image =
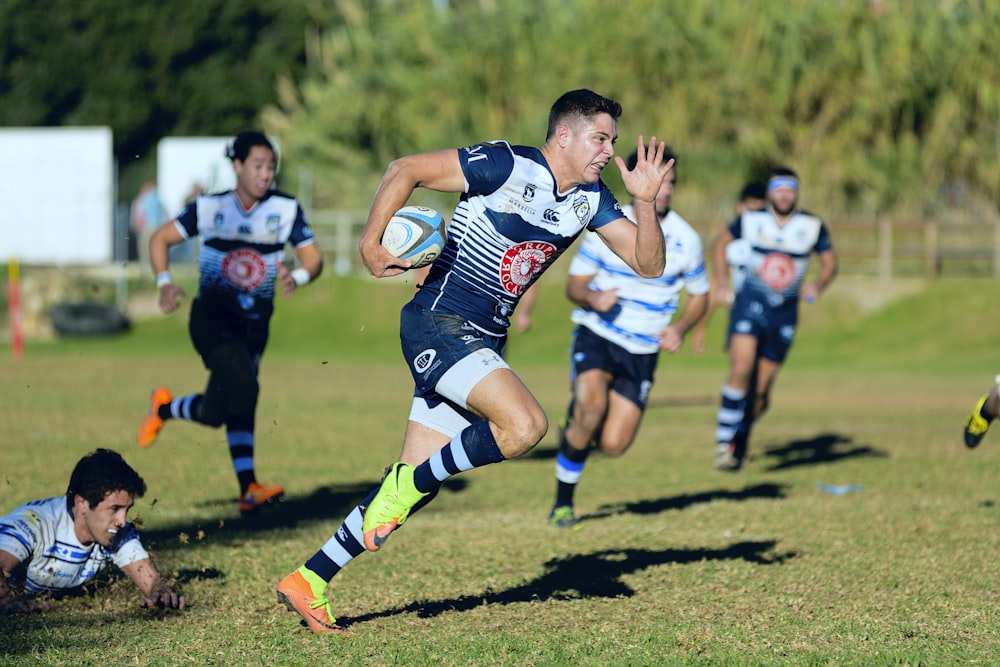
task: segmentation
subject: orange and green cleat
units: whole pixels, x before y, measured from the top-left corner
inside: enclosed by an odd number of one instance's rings
[[[145,448],[149,447],[156,441],[158,434],[164,425],[164,421],[159,417],[158,412],[160,407],[170,402],[173,398],[169,390],[165,387],[158,387],[152,392],[149,411],[142,421],[137,432],[137,441],[140,447]]]
[[[289,610],[297,613],[302,617],[302,621],[313,633],[350,635],[352,633],[336,623],[329,603],[324,594],[327,583],[314,573],[303,566],[297,570],[283,578],[279,583],[276,591],[279,602],[284,604]]]

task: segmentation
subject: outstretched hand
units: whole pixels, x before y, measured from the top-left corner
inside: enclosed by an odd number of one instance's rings
[[[664,162],[665,142],[657,142],[656,137],[651,137],[649,145],[645,144],[643,135],[639,135],[637,143],[637,161],[634,169],[629,171],[625,162],[622,157],[615,155],[615,161],[621,173],[622,179],[626,189],[633,199],[648,203],[654,202],[663,180],[675,164],[673,159]]]
[[[186,597],[169,590],[162,590],[149,596],[145,596],[140,599],[140,607],[144,608],[171,609],[184,609],[186,605]]]

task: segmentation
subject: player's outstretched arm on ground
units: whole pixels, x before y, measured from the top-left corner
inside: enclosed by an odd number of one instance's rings
[[[144,608],[157,608],[184,609],[186,605],[186,598],[172,590],[162,579],[152,562],[147,558],[132,563],[122,568],[124,572],[128,575],[142,592],[143,596],[140,601],[140,606]]]

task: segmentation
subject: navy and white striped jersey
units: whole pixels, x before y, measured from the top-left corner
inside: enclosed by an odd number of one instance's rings
[[[16,508],[10,515],[0,518],[0,549],[13,555],[26,566],[24,588],[26,594],[33,595],[75,588],[91,580],[110,562],[121,568],[149,557],[142,545],[135,527],[129,522],[116,535],[109,550],[96,543],[86,546],[82,545],[76,537],[71,510],[65,495],[31,502]]]
[[[598,312],[589,308],[577,307],[570,316],[573,322],[586,327],[594,333],[634,354],[647,354],[659,352],[659,332],[669,324],[677,309],[682,288],[692,295],[706,294],[709,289],[702,242],[697,232],[679,215],[671,209],[660,223],[666,245],[666,265],[663,275],[657,278],[643,278],[636,273],[594,233],[586,234],[570,266],[569,275],[592,276],[589,289],[604,291],[617,288],[618,302],[609,312]],[[630,205],[623,209],[631,219]]]
[[[278,191],[271,191],[248,211],[244,209],[234,190],[218,194],[199,196],[178,215],[176,223],[185,238],[200,236],[199,268],[200,274],[199,293],[233,302],[237,312],[245,313],[247,317],[255,317],[273,301],[279,264],[284,258],[285,243],[298,247],[316,242],[297,199]]]
[[[831,250],[833,246],[827,227],[819,218],[805,211],[795,211],[784,225],[779,225],[770,208],[764,210],[743,212],[728,228],[734,238],[745,240],[750,249],[745,266],[746,274],[743,289],[759,294],[774,308],[790,301],[797,303],[799,291],[807,270],[811,253]]]
[[[555,179],[539,149],[498,141],[482,143],[458,150],[466,184],[449,226],[446,247],[433,265],[425,283],[414,298],[415,302],[431,310],[457,314],[488,335],[504,336],[509,325],[509,318],[524,291],[567,249],[584,229],[595,230],[623,216],[620,204],[602,181],[578,186],[565,193],[558,193]]]

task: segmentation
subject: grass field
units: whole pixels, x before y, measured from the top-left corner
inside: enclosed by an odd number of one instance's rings
[[[711,469],[715,410],[727,363],[721,351],[723,316],[714,321],[709,354],[662,357],[650,409],[636,444],[623,459],[591,458],[577,494],[582,530],[559,532],[544,523],[554,494],[555,427],[530,456],[452,478],[436,502],[414,517],[381,552],[357,558],[329,588],[336,614],[356,633],[350,638],[311,635],[274,598],[275,583],[315,552],[398,453],[412,386],[397,352],[396,314],[411,288],[406,282],[326,278],[279,306],[261,376],[257,460],[260,477],[287,486],[286,502],[251,520],[237,517],[235,483],[222,433],[183,423],[169,423],[154,448],[138,450],[132,437],[152,386],[163,383],[182,394],[202,388],[205,375],[186,338],[186,313],[139,322],[127,335],[111,339],[32,344],[18,361],[0,347],[0,511],[63,491],[74,461],[97,446],[114,447],[144,476],[151,490],[132,511],[161,570],[187,594],[191,607],[179,613],[141,611],[133,585],[116,573],[93,595],[61,601],[38,616],[0,616],[0,664],[9,665],[947,665],[1000,663],[1000,530],[1000,435],[993,433],[973,452],[961,445],[962,419],[999,370],[996,347],[1000,325],[995,280],[970,280],[897,287],[844,280],[819,304],[804,307],[799,340],[777,384],[770,412],[757,428],[747,469],[731,476]],[[511,339],[509,358],[556,423],[567,400],[568,306],[555,279],[544,283],[535,330]],[[844,496],[826,493],[819,485],[857,486]]]

